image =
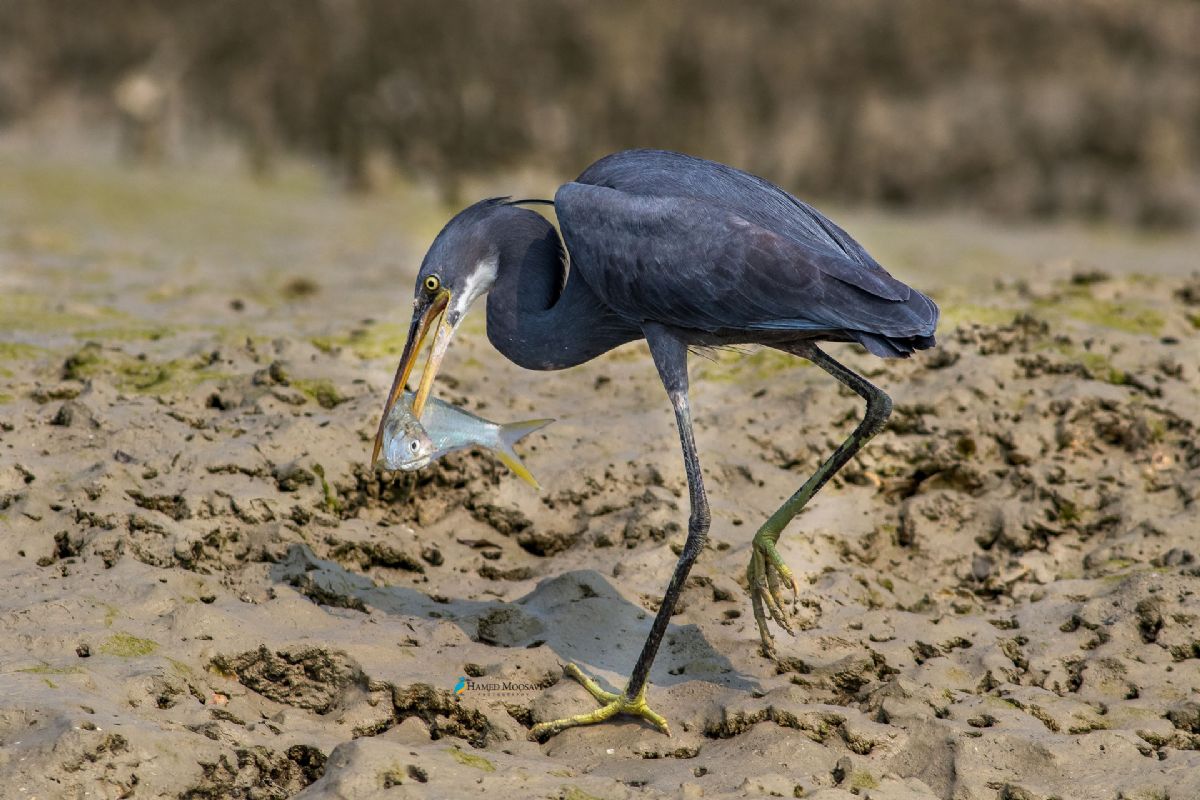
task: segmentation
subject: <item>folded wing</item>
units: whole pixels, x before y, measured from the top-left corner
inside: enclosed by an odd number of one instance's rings
[[[674,170],[671,181],[657,183],[644,176],[630,182],[633,189],[656,187],[658,194],[637,193],[614,187],[575,182],[562,186],[554,201],[573,266],[605,302],[632,322],[650,321],[713,332],[736,330],[788,330],[846,334],[881,355],[902,355],[914,347],[929,346],[918,340],[933,336],[938,310],[931,300],[892,277],[843,232],[815,211],[762,180],[748,189],[770,188],[764,210],[734,191],[732,197],[716,197],[717,183],[700,180],[681,186]],[[665,192],[691,190],[691,196]]]

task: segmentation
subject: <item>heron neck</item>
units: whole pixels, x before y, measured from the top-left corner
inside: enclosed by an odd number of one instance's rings
[[[568,272],[561,241],[557,232],[543,217],[526,209],[506,206],[504,212],[496,215],[492,240],[497,243],[499,254],[497,277],[487,299],[487,331],[489,339],[500,352],[520,367],[542,370],[562,369],[580,364],[642,335],[637,327],[619,317],[601,301],[575,269]]]

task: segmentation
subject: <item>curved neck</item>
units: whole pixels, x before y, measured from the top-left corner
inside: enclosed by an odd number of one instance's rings
[[[563,246],[556,230],[543,217],[529,210],[511,206],[499,207],[489,223],[491,240],[496,243],[498,254],[497,277],[487,299],[487,333],[490,341],[505,356],[518,365],[529,369],[550,370],[575,366],[642,335],[639,327],[619,317],[601,301],[574,269],[568,273]]]

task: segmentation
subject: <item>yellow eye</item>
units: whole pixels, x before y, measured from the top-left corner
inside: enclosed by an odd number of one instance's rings
[[[429,292],[436,292],[440,286],[440,281],[438,277],[430,274],[424,281],[424,287]]]

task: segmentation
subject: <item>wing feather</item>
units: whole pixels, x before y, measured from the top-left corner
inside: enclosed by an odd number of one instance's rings
[[[846,232],[816,209],[775,185],[759,177],[723,164],[670,151],[647,149],[621,151],[601,159],[582,173],[576,182],[610,188],[632,195],[667,197],[687,197],[725,208],[753,223],[794,240],[827,249],[872,272],[888,273],[865,249]],[[858,280],[868,280],[849,273],[841,277],[856,286]],[[872,292],[874,284],[859,287]]]
[[[560,187],[554,202],[573,265],[607,304],[632,322],[651,321],[708,331],[749,330],[865,331],[893,338],[931,335],[936,318],[936,306],[879,268],[865,265],[823,239],[805,240],[770,229],[704,197],[631,194],[617,189],[575,182]]]

